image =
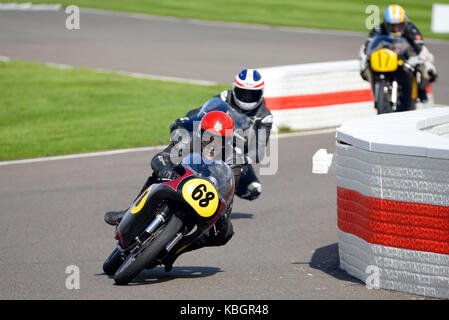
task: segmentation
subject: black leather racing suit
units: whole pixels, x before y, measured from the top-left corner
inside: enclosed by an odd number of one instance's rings
[[[421,33],[419,30],[412,22],[408,21],[405,26],[404,32],[402,36],[406,39],[417,55],[420,53],[424,45],[424,41]],[[375,36],[380,35],[388,35],[389,33],[384,23],[382,23],[375,27],[371,30],[365,43],[365,53],[368,46]]]

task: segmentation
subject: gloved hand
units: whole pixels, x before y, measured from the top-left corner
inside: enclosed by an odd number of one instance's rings
[[[438,77],[438,75],[435,71],[431,69],[431,70],[428,71],[428,74],[430,78],[430,82],[434,82]]]
[[[405,62],[413,67],[417,67],[417,66],[422,64],[425,62],[418,56],[415,55],[408,58],[409,59]]]
[[[172,168],[162,168],[156,172],[156,175],[161,179],[165,179],[172,180],[179,177],[179,173],[178,175]]]
[[[367,73],[368,67],[367,57],[366,54],[362,54],[360,55],[359,64],[360,70],[360,74],[363,80],[368,81]]]
[[[184,117],[180,118],[179,118],[173,121],[169,126],[170,132],[171,132],[179,127],[180,124],[185,121],[189,119],[190,118]]]

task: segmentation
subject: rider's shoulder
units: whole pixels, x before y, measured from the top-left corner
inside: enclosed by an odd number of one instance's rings
[[[222,101],[227,102],[230,96],[230,90],[225,90],[221,92],[218,96]]]
[[[378,24],[374,26],[371,30],[369,34],[371,36],[379,35],[383,34],[386,30],[384,28],[384,24],[382,23],[383,24]]]
[[[419,29],[415,24],[410,21],[409,20],[406,26],[406,32],[414,34],[418,34],[420,35],[421,33]]]
[[[266,105],[265,99],[263,99],[261,105],[260,105],[258,110],[259,116],[265,116],[263,117],[272,116],[272,114]]]

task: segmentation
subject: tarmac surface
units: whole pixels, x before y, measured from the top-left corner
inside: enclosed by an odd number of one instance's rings
[[[40,12],[0,11],[0,55],[27,60],[65,64],[88,67],[210,81],[231,84],[235,75],[243,68],[256,68],[307,63],[357,59],[360,47],[365,41],[368,33],[345,32],[223,23],[86,9],[82,9],[80,16],[80,30],[70,30],[66,29],[66,19],[70,16],[63,11],[53,12]],[[435,103],[449,105],[449,41],[427,40],[426,44],[435,57],[435,61],[440,77],[435,85]]]
[[[258,200],[251,202],[236,198],[232,216],[235,235],[225,247],[205,248],[181,256],[169,274],[161,267],[145,271],[129,286],[119,287],[102,272],[103,261],[114,248],[113,227],[104,224],[103,216],[106,211],[127,208],[150,173],[149,163],[156,150],[62,160],[0,166],[0,299],[200,299],[259,300],[374,299],[387,300],[424,298],[404,293],[366,288],[364,284],[339,269],[337,229],[335,174],[312,175],[312,155],[322,147],[333,153],[335,148],[335,132],[310,134],[304,133],[285,136],[278,140],[278,171],[273,175],[260,175],[264,193]],[[21,59],[212,81],[230,84],[235,73],[244,66],[262,67],[355,58],[364,36],[355,33],[317,32],[310,30],[218,24],[178,19],[135,16],[127,14],[88,11],[81,14],[81,30],[65,30],[65,12],[0,12],[0,55]],[[429,44],[444,70],[448,71],[448,43],[436,41]],[[68,266],[76,266],[79,270],[80,288],[72,290],[66,288]],[[437,96],[437,103],[449,103],[448,93],[441,90]],[[447,80],[442,78],[439,86],[447,86]]]

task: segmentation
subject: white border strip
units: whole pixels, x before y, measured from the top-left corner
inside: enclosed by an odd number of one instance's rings
[[[149,74],[140,73],[123,71],[118,70],[103,69],[93,68],[82,66],[76,66],[65,64],[47,62],[45,63],[32,61],[35,63],[48,66],[48,67],[62,69],[72,69],[77,68],[82,69],[86,69],[97,72],[128,76],[134,78],[138,78],[152,80],[164,81],[193,84],[207,86],[212,86],[219,85],[218,82],[203,80],[189,79],[176,77],[155,75]],[[9,62],[15,59],[10,57],[4,56],[0,56],[0,61],[5,62]],[[18,62],[23,60],[17,59]]]
[[[151,80],[166,81],[173,82],[186,83],[207,86],[212,86],[219,85],[218,82],[203,80],[190,79],[174,77],[166,76],[155,75],[140,73],[123,71],[119,71],[107,69],[102,69],[83,67],[79,67],[65,64],[51,63],[43,63],[50,67],[62,69],[69,69],[78,68],[83,69],[83,68],[95,71],[101,73],[108,73],[112,74],[128,76],[134,78],[138,78]]]
[[[42,162],[50,161],[63,160],[85,158],[103,156],[114,155],[134,152],[138,152],[159,150],[164,148],[167,146],[152,146],[150,147],[134,148],[113,150],[80,154],[76,154],[57,156],[46,157],[18,160],[6,161],[0,162],[0,166],[3,166],[19,164],[24,164]]]
[[[62,5],[60,4],[39,4],[35,5],[31,3],[1,3],[0,1],[0,11],[58,11],[62,9]]]
[[[166,145],[159,146],[153,146],[137,148],[119,149],[115,150],[87,153],[56,156],[36,158],[18,160],[4,161],[0,162],[0,167],[4,166],[20,164],[26,164],[60,160],[64,160],[85,158],[114,155],[136,152],[140,152],[161,150],[167,147]],[[288,138],[302,136],[317,135],[336,132],[335,128],[330,129],[317,130],[302,132],[297,132],[282,134],[276,134],[272,135],[272,138]]]

